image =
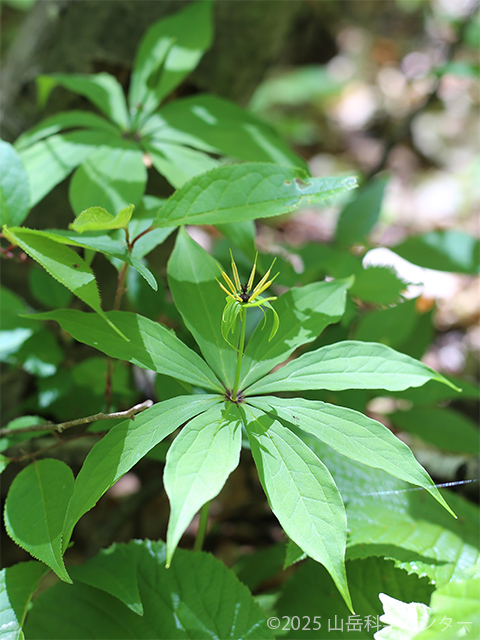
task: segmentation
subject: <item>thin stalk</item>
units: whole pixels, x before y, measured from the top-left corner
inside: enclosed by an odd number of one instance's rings
[[[236,372],[234,385],[232,394],[232,398],[233,402],[237,402],[237,394],[239,383],[240,378],[241,366],[243,358],[245,340],[246,324],[246,308],[242,308],[240,312],[240,322],[241,326],[239,340]]]
[[[205,537],[207,528],[209,508],[210,502],[206,502],[203,506],[200,513],[200,518],[198,530],[193,549],[195,551],[201,551]]]

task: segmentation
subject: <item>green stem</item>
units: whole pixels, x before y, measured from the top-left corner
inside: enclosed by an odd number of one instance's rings
[[[240,323],[241,325],[239,341],[236,373],[235,380],[232,394],[232,398],[233,402],[237,402],[237,394],[240,377],[241,367],[243,356],[245,340],[246,324],[246,309],[242,308],[240,312]]]
[[[201,509],[199,526],[193,549],[195,551],[201,551],[205,537],[207,528],[209,508],[210,502],[206,502]]]

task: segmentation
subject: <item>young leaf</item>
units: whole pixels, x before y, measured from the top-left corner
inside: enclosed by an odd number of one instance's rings
[[[236,351],[229,346],[222,336],[220,330],[225,301],[217,282],[221,270],[217,262],[187,234],[182,228],[178,234],[175,246],[168,263],[168,281],[177,308],[182,315],[186,325],[199,345],[208,364],[227,387],[233,387],[236,359]],[[230,336],[230,341],[235,345],[235,337]]]
[[[65,582],[72,582],[65,568],[62,555],[62,535],[67,507],[73,491],[74,480],[72,471],[64,462],[52,459],[44,459],[33,463],[18,473],[11,486],[6,500],[4,516],[6,529],[9,535],[18,545],[27,551],[34,557],[45,563]]]
[[[125,337],[108,318],[101,308],[100,298],[95,277],[91,269],[79,255],[68,247],[51,239],[48,233],[31,229],[15,228],[8,229],[4,226],[3,233],[11,242],[19,246],[42,266],[51,276],[62,284],[94,310],[104,320],[124,339]]]
[[[424,488],[453,515],[452,511],[448,506],[428,474],[416,460],[408,446],[393,435],[389,429],[380,423],[354,410],[317,401],[306,400],[301,398],[283,399],[270,396],[264,399],[252,399],[250,402],[260,409],[289,422],[312,434],[343,455],[368,466],[381,469],[394,476],[413,484]]]
[[[295,435],[278,421],[259,410],[249,406],[242,410],[245,425],[259,477],[271,507],[287,535],[311,557],[325,566],[334,580],[348,607],[353,610],[346,580],[344,560],[346,540],[346,519],[344,506],[337,488],[328,470],[309,448]]]
[[[335,239],[337,244],[344,247],[363,242],[376,223],[379,217],[385,189],[388,182],[388,178],[382,177],[364,186],[356,193],[354,197],[343,209],[340,214],[337,224],[335,235]]]
[[[119,212],[115,217],[102,207],[95,206],[81,212],[76,218],[74,222],[69,225],[71,229],[78,233],[86,231],[97,231],[127,228],[133,213],[134,205],[130,204]]]
[[[264,613],[247,588],[221,561],[206,553],[196,553],[179,549],[171,568],[165,569],[165,546],[163,542],[137,540],[125,545],[117,545],[112,552],[112,559],[120,563],[127,553],[133,557],[143,615],[137,615],[120,600],[99,589],[78,582],[66,589],[60,583],[43,592],[34,602],[28,616],[25,628],[27,638],[47,638],[51,640],[64,640],[68,638],[122,638],[183,640],[187,638],[203,638],[211,640],[272,640],[273,636],[268,628]],[[85,572],[90,570],[90,561],[85,564]],[[125,549],[124,554],[117,553],[121,548]],[[92,566],[92,577],[96,572]]]
[[[24,621],[34,593],[42,576],[46,571],[46,566],[39,562],[31,561],[16,564],[0,571],[0,630],[3,640],[24,640],[23,627]]]
[[[279,329],[274,339],[270,343],[266,339],[274,319],[267,313],[267,325],[262,332],[262,322],[256,328],[248,343],[243,360],[240,388],[247,386],[272,370],[274,366],[287,359],[296,348],[317,338],[326,326],[339,320],[344,312],[346,292],[352,282],[351,280],[315,283],[299,288],[294,288],[280,296],[273,305],[279,317]]]
[[[203,54],[210,46],[212,39],[212,4],[209,0],[192,3],[178,13],[158,21],[149,29],[143,38],[137,51],[130,83],[129,104],[131,110],[138,110],[139,115],[152,113],[163,99],[196,67]]]
[[[136,416],[134,420],[126,420],[111,429],[102,440],[91,449],[77,477],[65,520],[64,537],[64,547],[68,544],[74,527],[83,514],[91,509],[109,488],[155,446],[186,421],[208,409],[221,400],[218,395],[201,395],[199,396],[180,396],[155,405]]]
[[[0,167],[2,167],[0,174],[0,227],[5,224],[14,226],[21,224],[27,216],[29,211],[29,185],[27,175],[20,158],[14,147],[8,143],[0,139]]]
[[[343,390],[348,389],[383,389],[395,391],[420,386],[429,380],[437,380],[457,390],[456,386],[448,380],[422,363],[381,344],[352,341],[344,341],[309,352],[290,362],[280,369],[256,382],[245,391],[246,395],[262,394],[283,391],[293,391],[313,389]]]
[[[140,367],[168,375],[193,385],[221,392],[223,388],[213,373],[198,354],[190,349],[176,337],[174,333],[158,323],[134,313],[120,311],[106,312],[105,319],[110,323],[115,323],[124,335],[128,337],[128,342],[121,339],[104,324],[96,315],[72,309],[65,309],[32,315],[31,318],[42,320],[55,320],[78,341],[90,345],[112,357],[127,361]]]
[[[402,243],[393,247],[392,250],[403,258],[422,267],[444,271],[450,271],[475,275],[479,273],[480,241],[472,235],[462,231],[452,229],[443,231],[433,231],[417,236],[410,236]]]
[[[46,76],[39,76],[37,80],[40,104],[44,105],[53,89],[57,86],[62,86],[71,91],[80,94],[88,99],[123,131],[129,130],[130,120],[122,87],[118,82],[115,77],[107,73],[100,73],[95,75],[69,74],[53,74]]]
[[[238,465],[242,441],[241,434],[241,420],[235,405],[222,403],[210,409],[187,423],[175,440],[167,453],[164,480],[165,489],[170,501],[171,510],[167,534],[167,566],[171,564],[172,557],[182,535],[196,513],[203,505],[217,496],[230,474]]]
[[[126,207],[130,204],[136,205],[143,196],[147,179],[147,170],[143,162],[143,153],[134,143],[119,139],[117,145],[99,147],[83,162],[75,172],[70,183],[69,197],[72,208],[77,214],[90,207],[100,206],[112,211],[117,211]]]
[[[159,211],[155,222],[155,226],[167,226],[191,224],[211,224],[237,222],[259,218],[276,216],[296,210],[301,206],[317,203],[333,197],[356,187],[356,178],[312,178],[304,170],[270,164],[252,163],[222,166],[192,179],[174,193]]]

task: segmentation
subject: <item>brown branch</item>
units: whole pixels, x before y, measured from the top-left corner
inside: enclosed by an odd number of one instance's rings
[[[100,412],[96,414],[82,418],[55,424],[51,422],[46,422],[38,425],[34,425],[16,429],[7,429],[9,428],[0,429],[0,437],[10,436],[22,433],[26,433],[44,431],[48,431],[60,433],[69,428],[107,419],[129,418],[133,420],[135,415],[149,408],[154,404],[152,400],[147,400],[128,409],[128,410],[110,413]]]

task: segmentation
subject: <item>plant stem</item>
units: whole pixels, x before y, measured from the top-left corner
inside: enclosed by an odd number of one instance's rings
[[[232,395],[232,399],[235,403],[237,400],[237,394],[240,377],[241,366],[243,358],[244,346],[245,342],[246,322],[246,309],[242,308],[240,312],[240,326],[241,324],[240,332],[238,350],[237,361],[237,365],[234,385]]]
[[[205,537],[207,528],[209,508],[210,502],[206,502],[201,509],[199,525],[193,549],[195,551],[201,551]]]

